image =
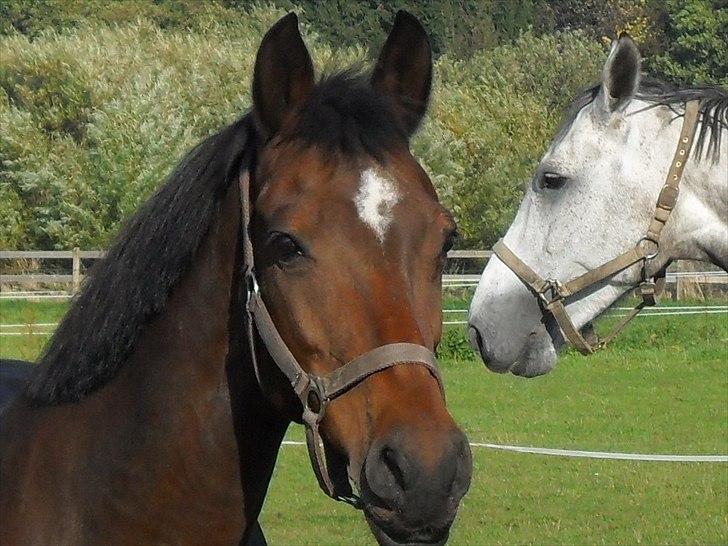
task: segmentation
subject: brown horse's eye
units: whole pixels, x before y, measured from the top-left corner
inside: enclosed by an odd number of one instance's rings
[[[273,260],[277,264],[282,267],[290,265],[299,259],[304,257],[305,253],[301,245],[290,235],[280,232],[273,232],[269,238],[268,246],[271,251]]]

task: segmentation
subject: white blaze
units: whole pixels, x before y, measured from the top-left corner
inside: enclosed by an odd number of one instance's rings
[[[392,209],[399,199],[395,186],[392,180],[383,176],[379,172],[371,167],[361,173],[360,186],[354,200],[360,219],[374,231],[380,243],[384,242],[387,230],[392,221]]]

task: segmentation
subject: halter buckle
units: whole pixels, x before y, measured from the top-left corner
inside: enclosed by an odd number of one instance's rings
[[[661,190],[657,202],[657,206],[667,211],[672,211],[674,208],[678,198],[679,192],[679,187],[673,185],[665,184]]]
[[[564,295],[564,289],[563,285],[560,281],[552,279],[545,279],[541,288],[537,293],[539,299],[546,307],[559,300],[563,299]]]
[[[657,295],[656,284],[650,281],[647,281],[640,284],[635,291],[637,295],[641,297],[643,301],[646,306],[654,306],[659,303]]]
[[[249,309],[254,295],[259,295],[259,286],[255,275],[252,270],[247,272],[245,276],[246,294],[246,303]]]
[[[309,375],[309,381],[303,402],[303,419],[305,423],[315,424],[319,423],[323,418],[328,401],[323,395],[321,387],[315,377]]]

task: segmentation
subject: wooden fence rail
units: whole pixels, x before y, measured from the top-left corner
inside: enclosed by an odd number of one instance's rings
[[[99,250],[81,250],[77,247],[71,250],[58,250],[48,251],[28,250],[24,251],[8,250],[0,250],[0,260],[37,259],[72,259],[72,274],[0,274],[0,285],[14,284],[21,285],[46,284],[54,283],[71,285],[71,292],[75,293],[79,290],[83,276],[81,259],[100,259],[105,255],[105,251]],[[693,283],[706,284],[728,284],[728,273],[721,271],[682,271],[678,263],[675,272],[668,272],[667,282],[677,284],[678,296],[682,291],[682,286],[685,281]],[[489,259],[493,253],[489,250],[451,250],[448,254],[448,259]],[[442,276],[445,286],[454,284],[463,286],[476,284],[480,275],[449,274]]]

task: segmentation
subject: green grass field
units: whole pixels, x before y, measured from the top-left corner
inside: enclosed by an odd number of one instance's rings
[[[483,442],[606,451],[676,454],[728,454],[728,315],[637,318],[613,346],[589,358],[568,352],[549,376],[531,380],[492,374],[468,351],[457,326],[446,333],[442,367],[450,408],[472,442]],[[512,453],[474,447],[474,473],[472,486],[462,505],[452,533],[450,544],[728,544],[728,463],[666,463],[576,459]],[[348,507],[330,500],[318,489],[303,447],[283,446],[261,520],[270,544],[369,544],[373,541],[361,515]],[[41,329],[28,324],[57,321],[66,304],[0,301],[0,324],[22,323],[26,332]],[[36,358],[46,336],[0,336],[0,357]],[[302,439],[302,429],[297,426],[290,429],[289,439]],[[447,307],[463,308],[462,302],[447,300]]]

